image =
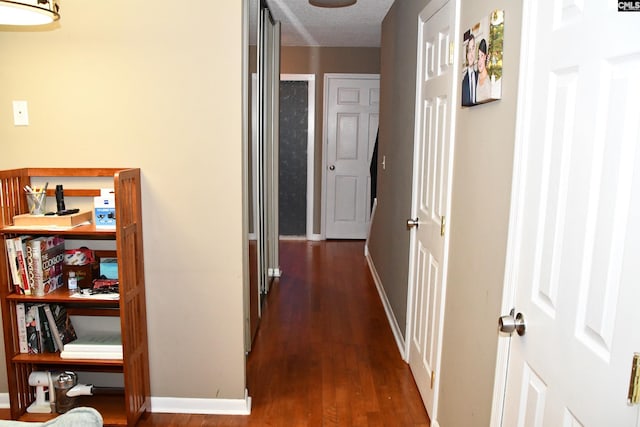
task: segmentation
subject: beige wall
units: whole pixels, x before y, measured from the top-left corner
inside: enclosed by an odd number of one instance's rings
[[[441,390],[437,421],[441,427],[489,426],[493,388],[497,340],[497,319],[500,313],[509,212],[521,21],[521,5],[507,0],[461,0],[461,25],[467,28],[494,9],[505,9],[505,24],[503,100],[467,109],[458,108],[455,145],[449,265],[444,328],[444,344],[440,377]],[[373,224],[369,250],[400,329],[405,332],[408,270],[409,234],[405,228],[406,219],[410,213],[414,120],[417,17],[428,1],[424,0],[396,1],[384,20],[381,51],[381,84],[380,156],[386,155],[387,169],[379,172],[379,202]]]
[[[242,2],[191,1],[188,7],[177,7],[172,1],[136,2],[121,0],[99,3],[82,0],[65,0],[62,4],[62,18],[53,30],[25,31],[0,28],[0,168],[47,166],[82,167],[88,166],[141,167],[143,178],[143,214],[152,396],[208,398],[244,398],[245,366],[243,337],[242,224],[242,91]],[[11,100],[27,100],[31,126],[13,127]],[[0,392],[6,391],[6,378],[0,382]]]
[[[522,11],[520,2],[504,0],[462,0],[461,27],[467,29],[493,10],[502,8],[505,12],[502,100],[470,108],[459,108],[457,118],[454,166],[449,264],[442,362],[442,383],[439,420],[442,427],[469,425],[489,425],[497,349],[497,323],[501,307],[509,213],[514,145]]]
[[[315,74],[316,78],[315,142],[314,215],[314,234],[320,234],[321,212],[322,167],[323,115],[324,73],[331,73],[380,74],[380,49],[376,48],[322,47],[281,47],[281,74]]]

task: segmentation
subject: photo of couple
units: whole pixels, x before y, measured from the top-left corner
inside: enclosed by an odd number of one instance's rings
[[[502,71],[503,41],[504,29],[504,11],[496,10],[487,17],[481,20],[463,34],[463,49],[464,55],[462,73],[461,105],[467,107],[501,99]]]

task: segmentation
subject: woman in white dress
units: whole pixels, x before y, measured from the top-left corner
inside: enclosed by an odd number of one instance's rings
[[[477,70],[478,75],[477,77],[476,98],[476,102],[479,103],[489,100],[491,93],[491,80],[486,67],[488,61],[487,50],[487,43],[483,38],[478,45]]]

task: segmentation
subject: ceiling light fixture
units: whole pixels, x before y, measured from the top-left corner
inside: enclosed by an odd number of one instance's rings
[[[334,8],[347,7],[355,4],[358,0],[308,0],[310,4],[317,7],[330,8]]]
[[[44,25],[55,21],[60,18],[58,0],[32,0],[16,1],[0,0],[0,25]]]

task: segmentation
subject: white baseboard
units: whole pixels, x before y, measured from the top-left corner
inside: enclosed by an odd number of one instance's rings
[[[405,342],[392,309],[385,292],[380,278],[376,270],[368,250],[366,250],[366,259],[375,283],[386,314],[400,353],[403,360],[407,361],[405,350]]]
[[[279,238],[280,241],[304,241],[308,240],[307,237],[307,236],[300,235],[296,236],[292,235],[280,235]]]
[[[10,408],[9,394],[8,393],[0,393],[0,409],[6,409]]]
[[[245,399],[215,399],[193,398],[151,397],[151,413],[177,413],[200,414],[231,415],[249,415],[251,412],[251,399],[245,390]]]
[[[245,399],[214,399],[190,398],[151,397],[151,412],[156,413],[177,413],[200,414],[231,415],[249,415],[251,412],[251,399],[245,390]],[[9,393],[0,393],[0,409],[6,409],[10,408],[9,397]]]
[[[313,241],[320,241],[325,240],[322,235],[323,234],[311,234],[308,238],[308,240]]]
[[[277,278],[281,277],[282,273],[282,270],[279,268],[268,268],[268,276],[270,277]]]

